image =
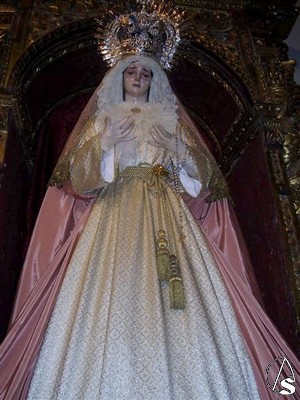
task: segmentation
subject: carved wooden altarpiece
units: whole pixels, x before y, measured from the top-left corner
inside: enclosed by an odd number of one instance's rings
[[[187,21],[184,26],[184,41],[178,65],[170,74],[172,86],[204,134],[228,181],[241,227],[248,246],[267,311],[292,347],[299,353],[300,303],[300,243],[299,230],[300,208],[300,89],[293,81],[294,61],[287,58],[287,47],[283,44],[297,16],[294,0],[181,0],[173,3],[186,11]],[[86,101],[105,73],[106,67],[97,54],[94,36],[95,26],[94,17],[105,10],[105,6],[119,1],[83,0],[78,1],[56,0],[10,0],[0,2],[0,220],[1,228],[0,257],[3,279],[3,327],[7,323],[18,278],[29,236],[52,169],[65,140]],[[54,134],[56,126],[65,132],[62,139]]]

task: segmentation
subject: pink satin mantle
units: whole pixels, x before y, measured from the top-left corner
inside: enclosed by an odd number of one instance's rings
[[[1,374],[0,383],[1,391],[0,400],[24,400],[26,396],[43,336],[73,250],[93,204],[93,200],[77,199],[56,188],[49,188],[38,218],[24,266],[9,332],[1,347]],[[236,223],[234,215],[226,199],[208,205],[204,200],[204,196],[200,199],[192,199],[185,195],[185,200],[195,218],[207,237],[229,292],[250,355],[262,400],[274,399],[274,394],[267,386],[265,380],[266,367],[276,357],[285,355],[293,365],[296,376],[300,374],[300,364],[279,334],[261,307],[259,293],[243,241]],[[297,387],[292,399],[300,399],[299,387]]]
[[[0,384],[1,390],[0,399],[9,399],[14,400],[25,399],[29,386],[33,370],[46,328],[69,261],[92,204],[75,198],[55,188],[49,188],[39,214],[23,269],[10,327],[7,336],[1,346],[1,373]]]

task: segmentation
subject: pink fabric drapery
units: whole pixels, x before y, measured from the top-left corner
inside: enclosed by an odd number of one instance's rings
[[[293,366],[295,374],[299,376],[300,370],[300,362],[293,353],[263,309],[260,295],[248,255],[234,212],[226,199],[213,203],[206,203],[185,196],[185,200],[190,209],[209,242],[232,301],[241,330],[249,353],[260,394],[262,399],[274,399],[274,393],[266,386],[266,368],[273,360],[280,356],[286,356]],[[300,398],[299,388],[296,386],[296,393],[291,398],[296,399]]]
[[[9,332],[1,347],[1,400],[25,400],[43,336],[65,273],[69,260],[94,201],[77,199],[65,193],[63,189],[49,188],[39,215],[25,263]],[[253,366],[262,399],[274,399],[274,394],[265,384],[265,369],[272,360],[281,355],[285,355],[293,365],[296,374],[300,373],[299,363],[264,312],[254,295],[258,291],[249,263],[247,253],[244,249],[234,217],[227,200],[223,200],[209,204],[204,201],[204,196],[199,199],[192,199],[185,195],[185,200],[208,240],[229,292]],[[293,398],[300,398],[299,394],[295,393]]]
[[[23,269],[10,327],[7,335],[1,346],[1,360],[0,365],[1,371],[0,386],[1,390],[0,399],[25,399],[29,386],[34,367],[48,321],[54,306],[68,263],[90,210],[92,203],[74,198],[55,188],[49,188],[44,200],[33,234]]]

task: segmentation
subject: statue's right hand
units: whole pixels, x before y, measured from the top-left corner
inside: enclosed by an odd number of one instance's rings
[[[132,140],[136,137],[130,134],[134,125],[134,120],[129,116],[117,121],[112,121],[110,117],[107,117],[105,121],[105,126],[104,131],[101,137],[101,144],[103,149],[108,149],[114,146],[119,142]]]

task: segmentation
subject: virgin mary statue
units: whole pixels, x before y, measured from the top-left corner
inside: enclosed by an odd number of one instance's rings
[[[273,399],[275,389],[266,381],[265,372],[271,361],[280,356],[289,360],[295,374],[300,372],[299,363],[265,314],[255,297],[255,284],[227,200],[226,184],[214,160],[202,141],[194,125],[172,91],[165,73],[157,61],[148,56],[134,55],[123,59],[110,69],[90,100],[73,131],[56,167],[35,228],[23,271],[10,329],[1,349],[1,399],[76,400],[191,400]],[[296,381],[289,377],[290,387],[295,389]],[[183,201],[184,191],[191,200]],[[296,388],[293,399],[300,398]]]

